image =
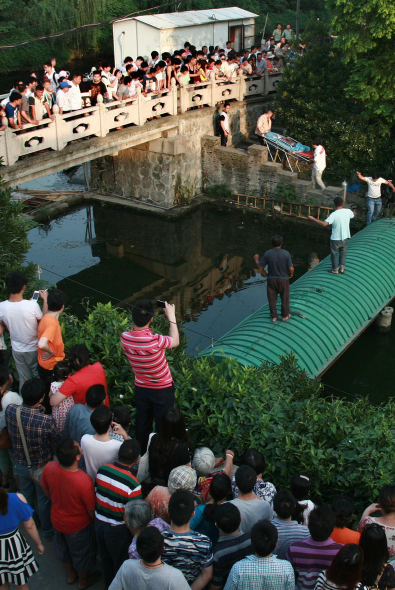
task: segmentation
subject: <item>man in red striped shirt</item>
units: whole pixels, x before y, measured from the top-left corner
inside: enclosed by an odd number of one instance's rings
[[[174,406],[174,385],[170,369],[165,354],[165,350],[177,347],[179,343],[179,336],[175,314],[175,306],[165,302],[165,312],[170,324],[170,336],[163,336],[152,332],[151,326],[155,310],[153,303],[148,300],[139,300],[133,308],[132,315],[134,324],[129,332],[124,332],[121,336],[121,344],[135,375],[136,428],[136,437],[141,446],[141,454],[145,452],[149,436],[153,428],[153,419],[155,418],[156,432],[159,432],[161,418],[168,409]]]

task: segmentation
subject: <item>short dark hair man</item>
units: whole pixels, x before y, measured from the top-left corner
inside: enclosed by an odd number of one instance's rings
[[[132,473],[132,468],[138,461],[140,454],[140,446],[137,440],[124,440],[119,448],[117,458],[110,463],[102,465],[97,472],[96,481],[96,513],[95,526],[98,543],[99,553],[101,557],[106,588],[110,585],[116,573],[128,556],[128,549],[132,540],[132,536],[124,521],[125,504],[134,499],[141,499],[141,486]]]
[[[35,471],[40,466],[52,460],[53,456],[53,448],[61,441],[61,435],[52,416],[46,415],[42,403],[44,399],[45,391],[44,383],[38,378],[28,380],[24,383],[21,391],[23,402],[21,406],[10,404],[6,409],[6,423],[11,440],[15,459],[15,473],[19,478],[20,490],[26,498],[31,507],[35,510],[35,502],[37,494],[38,513],[40,518],[44,538],[52,538],[53,530],[50,515],[51,503],[43,492],[42,487],[35,484],[31,475],[31,470]],[[30,460],[30,466],[27,460],[18,424],[17,416],[19,412]]]
[[[93,523],[95,502],[95,494],[93,482],[89,476],[77,466],[81,456],[81,450],[78,444],[71,439],[65,439],[58,446],[56,450],[57,461],[52,461],[47,464],[42,475],[42,487],[44,494],[52,501],[51,512],[51,518],[55,531],[54,541],[52,548],[57,558],[63,563],[67,576],[67,583],[72,583],[78,575],[79,583],[83,588],[97,582],[101,577],[99,572],[89,573],[94,567],[96,560],[96,543]]]
[[[301,590],[313,590],[320,572],[329,568],[335,556],[344,545],[334,542],[330,537],[335,526],[335,516],[331,508],[324,506],[318,506],[309,515],[308,527],[310,532],[310,537],[303,541],[297,541],[291,544],[286,555],[286,559],[290,562],[294,569],[297,586]]]
[[[163,561],[182,571],[188,583],[197,588],[204,589],[212,577],[213,569],[213,563],[211,543],[208,537],[198,532],[190,530],[190,522],[195,510],[195,501],[192,493],[185,490],[176,490],[170,498],[168,509],[171,522],[171,527],[162,532],[166,549],[162,555]]]
[[[63,432],[63,436],[67,438],[71,438],[80,444],[82,436],[86,434],[94,434],[95,430],[92,425],[90,418],[94,410],[105,402],[106,398],[106,391],[103,384],[98,384],[90,386],[86,393],[86,404],[76,403],[69,411],[67,415]]]
[[[283,321],[290,320],[290,307],[289,300],[290,296],[289,285],[289,279],[293,277],[294,269],[291,256],[289,252],[282,249],[283,239],[280,235],[274,235],[271,240],[273,248],[265,253],[260,261],[258,253],[253,257],[258,267],[263,268],[268,267],[267,278],[267,293],[272,323],[278,320],[277,308],[277,299],[279,294],[281,299],[281,313]]]
[[[219,120],[220,122],[220,128],[221,146],[226,147],[230,130],[229,113],[231,108],[229,103],[225,103],[223,109],[220,114]]]
[[[240,512],[237,507],[229,502],[225,502],[218,506],[215,515],[216,525],[220,532],[219,540],[213,551],[213,577],[211,585],[211,590],[221,590],[225,585],[231,569],[236,562],[246,557],[252,553],[251,539],[251,535],[239,530],[241,519]]]
[[[388,184],[395,192],[395,187],[392,182],[381,177],[377,171],[374,171],[371,177],[365,177],[359,172],[357,172],[358,178],[368,184],[367,201],[368,210],[367,217],[367,225],[376,220],[380,214],[382,206],[381,189],[381,184]]]
[[[304,540],[310,536],[310,532],[306,526],[300,524],[296,521],[291,519],[296,507],[296,501],[291,491],[287,489],[280,489],[276,494],[273,501],[273,508],[277,516],[272,521],[278,532],[278,541],[274,553],[280,559],[285,559],[286,552],[291,544],[296,541]]]
[[[47,292],[43,290],[38,293],[43,300],[43,310],[41,311],[37,301],[24,299],[24,295],[27,283],[27,277],[22,271],[13,271],[8,273],[5,280],[7,289],[9,293],[9,299],[0,303],[0,334],[6,329],[9,331],[11,340],[12,353],[18,374],[20,392],[26,379],[39,376],[38,372],[37,355],[38,342],[37,337],[37,326],[43,315],[47,313]]]
[[[59,321],[59,316],[64,310],[66,300],[66,296],[64,292],[58,289],[53,289],[48,293],[47,300],[48,311],[39,322],[37,335],[38,341],[38,367],[39,375],[46,385],[46,393],[48,394],[53,377],[53,370],[56,364],[64,359],[65,356],[61,328]]]
[[[330,248],[332,268],[327,271],[333,274],[344,274],[347,249],[348,245],[348,241],[351,237],[350,232],[350,220],[354,218],[355,212],[350,209],[344,209],[344,203],[342,197],[335,197],[334,201],[335,209],[324,222],[310,215],[309,219],[324,227],[332,224],[332,231],[330,241]]]
[[[164,548],[163,538],[157,528],[151,526],[142,530],[137,539],[137,550],[142,560],[131,559],[127,559],[122,565],[109,589],[110,590],[119,590],[125,588],[146,588],[152,589],[165,588],[168,590],[188,590],[190,587],[181,571],[165,563],[160,559]]]
[[[13,91],[10,96],[8,102],[5,107],[5,113],[8,120],[8,125],[13,129],[22,129],[23,127],[20,108],[22,100],[22,96],[19,92]]]
[[[240,510],[241,518],[243,523],[242,528],[244,532],[250,532],[253,526],[258,520],[265,519],[271,519],[273,515],[273,510],[269,503],[256,495],[253,491],[257,480],[257,475],[253,468],[247,465],[243,465],[236,470],[235,478],[238,489],[238,497],[230,501]]]
[[[294,590],[295,586],[295,579],[292,567],[284,560],[279,560],[276,556],[272,554],[277,542],[277,531],[274,525],[267,520],[261,520],[254,525],[251,532],[251,541],[254,555],[250,555],[244,559],[236,563],[232,568],[229,575],[225,590],[243,590],[247,588],[256,588],[256,580],[264,580],[266,588],[280,588],[283,590]]]
[[[132,315],[134,324],[129,332],[124,332],[121,336],[122,347],[135,375],[136,425],[136,437],[141,446],[142,453],[146,451],[149,435],[152,431],[154,416],[155,420],[156,432],[159,431],[161,418],[169,408],[174,407],[174,387],[172,375],[166,359],[165,350],[177,347],[179,343],[179,336],[175,313],[175,306],[166,302],[164,309],[170,325],[170,336],[163,336],[159,334],[154,334],[151,327],[155,311],[153,303],[148,300],[140,300],[133,306]]]

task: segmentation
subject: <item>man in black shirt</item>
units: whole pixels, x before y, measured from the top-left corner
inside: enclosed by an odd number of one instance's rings
[[[257,266],[261,268],[268,267],[267,280],[267,294],[272,322],[277,322],[277,299],[279,294],[281,299],[281,313],[283,321],[290,320],[290,312],[289,301],[290,297],[289,286],[289,279],[293,277],[294,269],[291,257],[288,251],[281,249],[283,242],[281,235],[273,235],[272,240],[273,248],[265,253],[261,261],[258,253],[254,257]]]
[[[97,102],[97,98],[100,93],[104,99],[109,97],[106,86],[101,80],[101,75],[100,71],[95,71],[93,75],[93,81],[90,90],[90,95],[91,105],[96,107]]]

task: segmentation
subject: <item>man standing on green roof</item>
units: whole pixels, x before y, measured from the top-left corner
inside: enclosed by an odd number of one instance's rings
[[[344,274],[345,270],[345,264],[348,242],[351,237],[350,232],[350,220],[354,218],[355,212],[350,209],[344,209],[344,203],[342,197],[336,197],[334,200],[335,209],[324,222],[310,215],[308,218],[313,221],[324,227],[332,224],[332,232],[330,240],[330,248],[332,267],[328,272],[332,274]]]

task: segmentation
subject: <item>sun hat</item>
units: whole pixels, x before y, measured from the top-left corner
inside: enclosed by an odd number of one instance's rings
[[[189,491],[192,493],[196,487],[197,479],[197,475],[195,470],[188,466],[184,465],[185,466],[180,466],[172,470],[169,476],[168,483],[168,489],[170,494],[173,494],[175,491],[180,489]]]

